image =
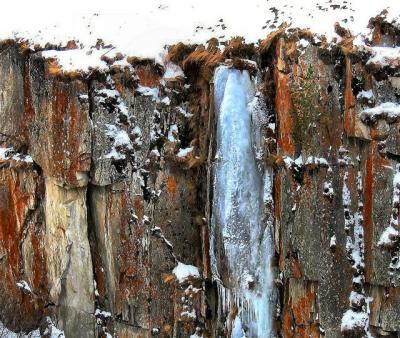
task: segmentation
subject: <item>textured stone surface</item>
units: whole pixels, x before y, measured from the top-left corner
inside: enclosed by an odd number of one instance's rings
[[[1,120],[0,131],[0,142],[9,141],[16,147],[26,146],[27,141],[27,128],[26,121],[27,117],[24,113],[25,95],[24,87],[25,81],[26,59],[22,54],[22,50],[14,43],[5,43],[0,46],[0,72],[1,76],[0,89],[0,116]]]
[[[90,337],[94,335],[94,289],[92,264],[88,238],[88,231],[86,199],[86,188],[66,189],[60,187],[51,179],[46,179],[45,185],[46,189],[45,194],[46,198],[45,209],[46,229],[44,237],[44,241],[47,253],[47,274],[50,300],[56,306],[58,321],[67,335],[71,336],[79,332],[80,337]]]
[[[89,114],[89,107],[87,85],[80,79],[66,81],[52,75],[50,64],[37,55],[32,55],[30,62],[30,86],[32,99],[32,108],[34,116],[31,127],[30,146],[30,152],[36,163],[40,165],[46,177],[53,177],[59,185],[74,186],[86,186],[88,179],[87,173],[90,169],[91,157],[91,124]]]
[[[5,163],[0,160],[0,176],[1,180],[0,189],[0,280],[0,291],[2,295],[0,302],[0,313],[3,322],[13,328],[18,329],[22,328],[31,330],[38,327],[42,316],[46,313],[45,305],[47,300],[46,248],[44,244],[45,231],[43,202],[44,184],[43,180],[31,166],[23,163]],[[15,284],[23,280],[28,284],[33,292],[25,292]]]

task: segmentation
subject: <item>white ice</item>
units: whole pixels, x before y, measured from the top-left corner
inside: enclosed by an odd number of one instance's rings
[[[257,118],[254,110],[255,86],[247,71],[241,71],[222,66],[216,69],[214,77],[215,93],[215,108],[218,115],[217,128],[217,150],[215,167],[211,238],[211,250],[213,277],[218,280],[223,279],[221,270],[222,256],[229,270],[229,283],[221,287],[223,311],[227,312],[232,301],[239,307],[240,327],[232,337],[237,338],[241,335],[242,328],[252,337],[269,337],[271,333],[271,317],[269,300],[271,292],[272,276],[270,265],[272,250],[271,230],[263,221],[263,210],[264,200],[271,200],[263,194],[270,191],[272,182],[270,171],[265,173],[257,167],[256,156],[256,145],[253,138],[259,135],[251,121]]]

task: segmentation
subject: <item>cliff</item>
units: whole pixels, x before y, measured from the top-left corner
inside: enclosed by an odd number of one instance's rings
[[[372,39],[359,45],[348,31],[337,25],[336,32],[341,37],[331,44],[307,30],[279,28],[255,46],[238,37],[221,46],[216,38],[205,46],[180,43],[169,47],[163,66],[151,60],[105,53],[109,50],[101,42],[91,50],[100,55],[105,67],[81,71],[63,67],[58,57],[79,47],[73,42],[64,47],[29,48],[24,41],[5,40],[0,43],[0,313],[0,334],[14,331],[56,338],[62,329],[66,337],[225,337],[245,333],[261,338],[265,328],[251,329],[249,320],[236,321],[246,308],[257,321],[269,315],[272,335],[283,337],[397,337],[400,333],[399,243],[400,153],[400,29],[381,15],[371,19]],[[218,214],[225,197],[226,180],[218,181],[223,176],[242,178],[234,184],[243,195],[234,201],[249,208],[226,221]],[[226,110],[240,116],[251,92],[252,118],[232,133],[235,121],[218,119]],[[257,227],[257,232],[243,233],[237,218],[252,216],[247,230]],[[245,273],[255,272],[247,280],[246,293],[235,283]],[[240,167],[227,168],[218,156],[229,162],[229,153]],[[240,241],[228,242],[221,224]],[[264,313],[257,302],[270,306]],[[218,79],[216,69],[224,69]],[[241,144],[247,137],[253,143]]]

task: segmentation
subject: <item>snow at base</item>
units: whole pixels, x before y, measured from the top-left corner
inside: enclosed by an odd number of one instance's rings
[[[189,337],[192,338],[201,338],[204,336],[200,336],[196,334],[193,334]]]
[[[0,324],[0,337],[11,338],[40,338],[41,336],[39,329],[32,331],[26,334],[21,333],[17,333],[10,330],[5,327],[1,321]]]
[[[47,327],[44,332],[44,335],[51,333],[52,334],[48,337],[51,338],[65,338],[65,336],[64,332],[56,327],[53,323],[49,317],[47,317]]]
[[[6,328],[0,320],[0,337],[9,338],[40,338],[42,337],[40,333],[39,329],[30,332],[25,334],[20,332],[18,333],[12,331]],[[56,327],[52,322],[50,318],[48,316],[47,319],[47,327],[44,331],[43,333],[44,335],[48,335],[48,338],[65,338],[64,332]]]
[[[197,267],[191,265],[187,265],[180,262],[178,262],[178,264],[172,271],[180,283],[184,282],[189,276],[196,277],[200,277],[200,275],[199,271]]]
[[[224,41],[236,36],[242,36],[249,42],[256,42],[265,37],[284,22],[291,28],[295,27],[308,28],[315,33],[327,35],[328,40],[338,36],[334,33],[334,23],[338,22],[353,33],[369,34],[368,23],[369,19],[388,7],[389,13],[388,20],[397,20],[400,12],[400,2],[391,0],[372,1],[367,3],[363,0],[344,1],[340,0],[327,1],[313,0],[302,1],[294,0],[250,0],[244,3],[239,1],[223,0],[216,1],[210,0],[150,0],[142,1],[139,7],[135,1],[122,0],[117,3],[104,0],[98,0],[58,2],[55,7],[53,0],[41,0],[39,7],[35,1],[18,0],[3,2],[0,14],[0,39],[15,37],[26,38],[33,44],[39,44],[43,46],[48,42],[56,45],[60,44],[65,45],[67,41],[74,39],[85,48],[81,50],[57,54],[65,65],[76,64],[78,68],[87,67],[92,62],[102,68],[102,61],[94,59],[96,52],[90,55],[90,46],[94,46],[99,38],[114,45],[116,49],[126,55],[153,58],[162,63],[164,46],[179,42],[190,43],[206,43],[212,36]]]

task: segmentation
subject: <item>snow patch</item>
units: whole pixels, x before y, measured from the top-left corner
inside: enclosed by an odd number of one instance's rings
[[[4,161],[9,160],[19,161],[29,163],[33,163],[33,160],[31,156],[15,152],[15,150],[11,147],[7,147],[9,148],[0,148],[0,161]]]
[[[386,227],[386,228],[381,235],[377,244],[378,244],[378,246],[390,247],[395,243],[399,236],[399,231],[395,229],[390,225],[391,226]]]
[[[115,147],[122,146],[126,146],[131,149],[132,147],[130,138],[126,131],[118,128],[115,125],[105,124],[106,130],[106,135],[114,139],[114,145]]]
[[[385,229],[381,235],[379,240],[377,244],[388,249],[392,248],[398,243],[399,237],[399,232],[398,228],[399,224],[398,220],[398,216],[400,205],[400,165],[397,163],[395,170],[393,178],[393,188],[392,209],[392,213],[389,225]],[[394,267],[393,263],[391,263],[391,267]]]
[[[335,235],[333,235],[330,240],[330,248],[335,248],[337,244],[337,240]]]
[[[373,98],[374,96],[373,91],[371,90],[365,91],[363,90],[357,94],[357,99],[361,99],[364,98],[369,100]]]
[[[203,336],[200,336],[195,333],[196,334],[193,334],[189,337],[192,338],[203,338]]]
[[[342,318],[341,325],[341,331],[343,332],[356,330],[358,329],[363,331],[368,329],[368,325],[369,319],[368,314],[365,312],[357,312],[352,309],[348,309],[345,313]]]
[[[193,147],[187,147],[189,148],[179,149],[179,150],[177,154],[175,155],[178,157],[185,157],[193,151]]]
[[[106,158],[111,158],[117,160],[125,159],[126,155],[120,152],[117,148],[118,147],[124,147],[129,150],[133,149],[130,138],[126,131],[118,128],[114,125],[109,124],[105,124],[106,130],[106,135],[113,139],[113,144],[112,148],[110,152],[103,157]]]
[[[334,192],[333,187],[331,182],[324,182],[323,191],[323,195],[331,199],[334,197]]]
[[[178,130],[178,126],[175,124],[174,124],[170,126],[168,133],[168,140],[171,142],[177,142]]]
[[[12,331],[5,327],[1,321],[0,322],[0,337],[9,338],[41,338],[41,335],[39,329],[37,329],[26,334],[25,334],[21,332],[17,333]],[[52,336],[49,338],[55,338],[58,336]]]
[[[50,334],[49,338],[65,338],[65,335],[63,331],[59,329],[55,326],[49,316],[45,319],[47,320],[47,327],[44,332],[44,335],[49,334]]]
[[[380,118],[391,118],[395,119],[400,117],[400,104],[392,102],[384,102],[377,106],[372,108],[367,108],[363,110],[361,118],[365,120],[367,119],[373,121]]]
[[[29,285],[25,280],[22,280],[16,283],[17,287],[24,291],[30,293],[32,293],[32,291]]]
[[[283,156],[283,160],[287,169],[292,169],[297,170],[297,169],[307,165],[315,165],[321,167],[326,167],[330,168],[328,161],[325,158],[316,156],[308,156],[306,160],[304,162],[302,155],[301,155],[294,160],[291,157],[287,156]]]
[[[371,47],[369,48],[371,51],[373,56],[367,61],[367,64],[376,64],[382,66],[389,66],[391,61],[400,59],[400,47]]]
[[[183,108],[178,106],[177,108],[176,106],[176,108],[180,114],[182,114],[184,117],[189,118],[193,116],[194,115],[188,112],[184,109]]]
[[[144,96],[151,96],[153,99],[153,101],[158,102],[160,101],[159,96],[159,89],[156,87],[148,87],[139,85],[136,91]]]
[[[177,65],[171,62],[170,62],[168,63],[167,63],[163,77],[165,79],[174,79],[178,77],[184,77],[184,73],[182,69]]]
[[[104,104],[107,97],[112,98],[118,103],[114,106],[119,110],[119,112],[123,114],[127,117],[129,117],[129,112],[127,107],[123,101],[119,93],[116,89],[100,89],[96,91],[96,97],[99,102]]]
[[[89,69],[105,70],[108,68],[107,63],[101,60],[102,56],[107,54],[111,49],[106,49],[86,48],[82,49],[78,48],[79,49],[64,50],[60,51],[56,50],[47,50],[42,52],[42,56],[45,58],[55,59],[62,69],[63,70],[68,72],[73,71],[86,71]]]
[[[192,265],[187,265],[180,262],[178,262],[178,265],[174,268],[172,272],[176,277],[179,282],[182,283],[189,277],[194,277],[199,279],[200,275],[198,268]]]
[[[98,316],[106,318],[111,318],[112,316],[112,314],[110,312],[101,310],[100,309],[96,309],[95,311],[95,315],[96,317]]]
[[[5,327],[1,321],[0,322],[0,337],[11,338],[41,338],[42,336],[39,329],[34,330],[26,334],[22,332],[18,332],[18,333],[12,331]],[[64,332],[56,327],[51,320],[50,317],[46,317],[47,326],[45,330],[44,329],[43,336],[50,338],[65,338]]]
[[[153,149],[150,151],[150,154],[156,156],[158,158],[161,156],[157,148]]]
[[[169,97],[164,97],[160,102],[166,105],[167,106],[169,106],[171,102]]]

